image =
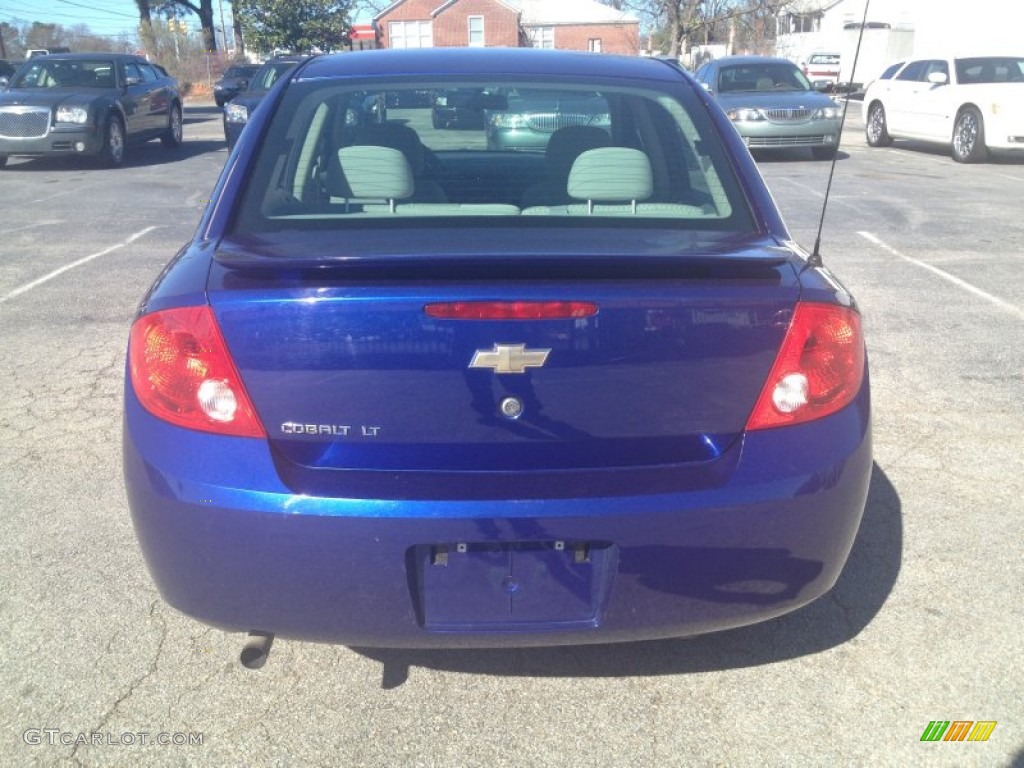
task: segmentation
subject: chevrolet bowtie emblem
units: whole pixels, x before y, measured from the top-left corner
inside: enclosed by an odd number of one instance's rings
[[[543,367],[551,351],[550,349],[527,349],[525,344],[495,344],[492,350],[476,350],[469,368],[491,368],[498,374],[507,373],[523,374],[529,367]]]

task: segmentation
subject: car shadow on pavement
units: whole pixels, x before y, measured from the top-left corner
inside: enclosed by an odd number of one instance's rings
[[[186,105],[183,115],[183,124],[189,124],[209,121],[212,116],[220,116],[224,108],[212,105],[194,106],[190,106]]]
[[[212,152],[225,151],[224,158],[228,157],[226,153],[227,145],[223,139],[190,139],[186,138],[178,148],[169,150],[161,146],[159,142],[150,142],[129,148],[124,164],[125,168],[162,165],[176,162]]]
[[[798,162],[812,162],[826,166],[831,162],[831,158],[814,158],[810,150],[805,148],[788,148],[779,150],[768,150],[752,149],[751,154],[758,164],[770,163],[775,164]],[[850,155],[841,149],[836,152],[838,161],[848,160]]]
[[[846,565],[833,589],[825,596],[795,612],[764,623],[698,637],[630,643],[539,648],[423,650],[353,648],[357,653],[383,663],[382,688],[396,688],[406,681],[411,667],[500,676],[557,677],[610,677],[676,675],[757,666],[818,653],[842,644],[857,636],[882,608],[895,584],[901,567],[903,527],[900,496],[882,469],[874,463],[864,517]]]
[[[213,140],[191,140],[187,138],[180,146],[172,150],[164,148],[158,141],[154,141],[127,147],[123,165],[119,168],[109,168],[100,164],[96,158],[76,156],[12,158],[2,172],[3,175],[18,173],[28,173],[58,171],[84,171],[116,173],[124,169],[170,164],[212,152],[226,150],[226,142],[221,139]]]
[[[951,156],[951,151],[949,145],[911,140],[898,139],[893,141],[890,149],[914,154],[929,155],[948,160],[954,166],[958,165]],[[978,165],[1002,165],[1017,166],[1024,165],[1024,153],[1016,152],[995,150]]]

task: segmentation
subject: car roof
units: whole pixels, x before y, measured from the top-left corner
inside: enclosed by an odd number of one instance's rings
[[[723,57],[713,60],[716,64],[723,65],[748,64],[784,64],[796,66],[791,60],[784,58],[778,57],[747,55],[736,55]]]
[[[320,78],[415,74],[420,76],[443,75],[532,75],[628,77],[679,81],[680,67],[656,59],[569,51],[513,48],[431,48],[427,49],[389,49],[336,54],[316,57],[304,67],[299,76],[299,80]]]
[[[100,53],[95,51],[91,53],[48,53],[43,56],[33,56],[30,60],[34,61],[38,58],[44,58],[49,61],[56,59],[66,60],[64,61],[86,60],[90,61],[99,58],[109,58],[116,61],[144,61],[148,63],[143,56],[137,56],[132,53]]]

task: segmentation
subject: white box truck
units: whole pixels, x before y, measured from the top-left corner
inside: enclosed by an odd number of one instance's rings
[[[866,85],[876,79],[887,66],[913,56],[914,31],[911,27],[900,26],[894,27],[888,23],[878,22],[867,22],[864,27],[860,50],[855,69],[854,62],[861,27],[860,23],[849,23],[844,26],[841,60],[840,89],[853,93],[862,91]]]

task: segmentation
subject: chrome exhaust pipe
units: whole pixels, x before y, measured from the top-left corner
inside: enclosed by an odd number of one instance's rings
[[[270,632],[250,631],[248,635],[248,640],[240,655],[240,663],[248,669],[259,669],[264,666],[274,640],[274,634]]]

